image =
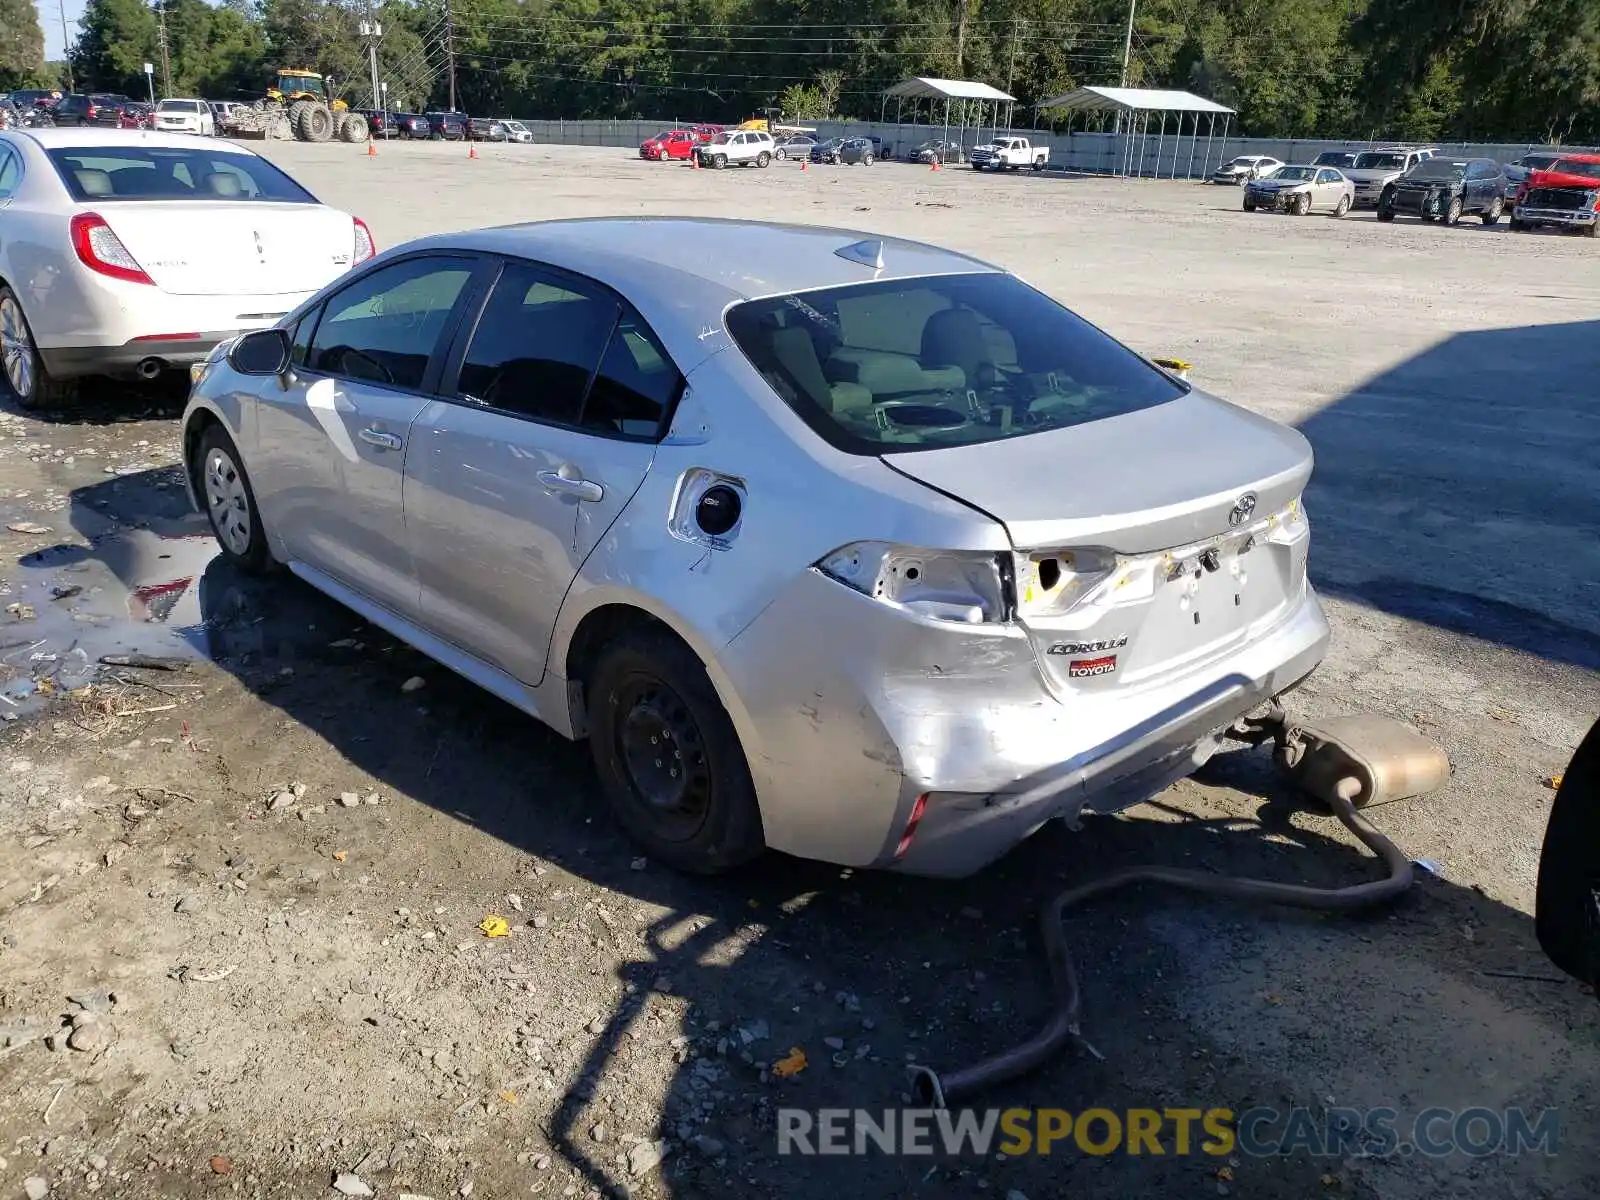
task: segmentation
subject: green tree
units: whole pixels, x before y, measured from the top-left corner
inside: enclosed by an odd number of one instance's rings
[[[44,39],[33,0],[0,0],[0,90],[9,90],[37,82],[44,65]]]
[[[79,90],[103,90],[139,95],[145,92],[143,62],[156,62],[157,24],[155,13],[139,0],[89,0],[79,23],[80,34],[69,56]]]

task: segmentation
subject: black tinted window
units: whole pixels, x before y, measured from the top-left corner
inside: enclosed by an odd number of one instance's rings
[[[131,142],[120,146],[52,148],[46,151],[69,192],[77,202],[127,200],[166,200],[189,199],[315,203],[315,198],[271,163],[255,155],[218,152],[200,146],[193,148],[146,146]]]
[[[746,302],[728,311],[727,324],[734,340],[779,396],[830,443],[853,453],[878,454],[998,440],[1082,424],[1156,406],[1180,397],[1187,388],[1057,303],[1005,273],[977,273],[856,285]]]
[[[607,434],[643,438],[655,438],[682,385],[681,376],[647,327],[634,313],[624,312],[613,334],[582,411],[582,427]]]
[[[329,299],[310,346],[307,364],[312,370],[393,387],[416,389],[422,386],[427,367],[454,306],[471,275],[474,265],[468,260],[430,257],[404,261],[375,271]]]
[[[618,318],[616,301],[566,280],[548,276],[528,266],[514,263],[506,265],[480,318],[459,373],[458,391],[464,398],[500,409],[555,423],[577,425],[591,379]]]

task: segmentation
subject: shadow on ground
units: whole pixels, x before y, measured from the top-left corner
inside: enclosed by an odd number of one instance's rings
[[[1269,798],[1257,821],[1199,818],[1204,798],[1187,783],[1131,818],[1093,818],[1078,834],[1053,825],[979,878],[950,883],[857,873],[776,856],[730,878],[709,881],[629,868],[634,852],[602,813],[584,752],[443,670],[290,577],[245,579],[214,554],[170,470],[109,480],[73,493],[73,520],[95,560],[135,594],[158,583],[163,604],[141,610],[154,623],[182,623],[181,636],[386,787],[622,895],[662,906],[670,914],[643,932],[648,951],[617,968],[628,998],[610,1016],[547,1131],[551,1144],[599,1190],[616,1195],[628,1177],[617,1147],[589,1137],[608,1079],[629,1070],[630,1035],[653,993],[668,989],[688,1003],[692,1052],[675,1072],[657,1132],[671,1148],[655,1187],[671,1196],[1000,1196],[1235,1195],[1283,1200],[1326,1194],[1378,1196],[1347,1155],[1221,1159],[1199,1154],[1097,1157],[1064,1144],[1050,1157],[781,1158],[776,1152],[777,1108],[900,1107],[910,1060],[953,1068],[1019,1041],[1038,1026],[1050,1000],[1034,922],[1042,899],[1113,864],[1160,863],[1333,886],[1376,876],[1377,864],[1331,836],[1332,820],[1297,816],[1260,752],[1241,750],[1207,767],[1208,781]],[[1545,1040],[1580,1039],[1594,1001],[1538,958],[1529,919],[1469,889],[1429,876],[1392,911],[1344,918],[1254,910],[1153,893],[1116,896],[1070,918],[1070,940],[1084,976],[1086,1032],[1106,1061],[1070,1054],[972,1103],[1069,1109],[1307,1107],[1320,1120],[1331,1103],[1327,1083],[1290,1065],[1308,1050],[1339,1063],[1354,1044],[1380,1059],[1395,1045],[1450,1030],[1463,1004],[1490,1007],[1519,1031],[1531,1024]],[[1469,1062],[1501,1077],[1465,1095],[1452,1068],[1403,1055],[1385,1066],[1367,1103],[1549,1103],[1552,1063],[1531,1060],[1525,1035],[1488,1031]],[[1384,579],[1403,571],[1405,541],[1382,542],[1384,559],[1361,550],[1361,461],[1401,482],[1415,443],[1352,437],[1340,413],[1321,418],[1335,434],[1321,500],[1323,567],[1380,564]],[[1282,950],[1286,943],[1369,982],[1373,994],[1331,999]],[[1355,395],[1405,427],[1407,399],[1388,387]],[[800,1046],[811,1063],[797,1078],[777,1082],[762,1067]],[[1212,1033],[1202,1014],[1233,992],[1241,1027]],[[1445,511],[1460,489],[1441,477],[1421,494]],[[1481,971],[1513,965],[1534,982],[1487,979]],[[423,705],[399,688],[413,674],[428,680]],[[1579,652],[1556,638],[1545,649],[1571,657]]]

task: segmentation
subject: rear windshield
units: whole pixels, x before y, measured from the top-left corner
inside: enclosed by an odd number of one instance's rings
[[[729,310],[727,324],[733,339],[778,395],[825,440],[848,452],[873,455],[999,440],[1087,423],[1160,405],[1182,396],[1187,388],[1043,294],[1003,273],[979,273],[870,283],[745,302]]]
[[[268,161],[252,155],[222,152],[206,147],[126,146],[52,148],[47,152],[69,192],[76,201],[97,203],[125,200],[221,200],[317,203],[314,197]]]

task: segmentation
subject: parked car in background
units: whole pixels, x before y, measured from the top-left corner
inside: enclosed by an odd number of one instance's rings
[[[119,127],[133,129],[154,128],[154,108],[147,103],[134,101],[124,105],[119,112]]]
[[[966,152],[960,143],[951,141],[929,140],[918,144],[907,156],[910,161],[927,164],[960,164],[966,160]]]
[[[1050,819],[1138,804],[1204,764],[1231,723],[1309,676],[1325,655],[1330,628],[1305,573],[1309,531],[1299,499],[1313,466],[1305,436],[1176,379],[1008,272],[933,246],[824,228],[632,217],[527,224],[430,237],[396,249],[314,297],[273,328],[243,336],[198,370],[178,439],[193,498],[235,568],[264,574],[276,564],[568,738],[586,737],[603,798],[649,859],[698,873],[725,870],[770,849],[845,864],[955,877],[979,870]]]
[[[244,112],[249,109],[249,105],[235,101],[211,101],[209,104],[213,114],[216,126],[219,132],[224,130]]]
[[[374,253],[370,234],[358,219],[323,205],[273,163],[239,146],[177,134],[75,128],[0,132],[0,180],[19,178],[4,206],[0,256],[1,393],[20,407],[32,409],[67,403],[83,376],[110,375],[145,378],[201,360],[214,345],[237,332],[269,325],[324,284]]]
[[[405,136],[405,132],[398,127],[398,118],[403,115],[392,110],[387,112],[373,109],[358,110],[362,116],[366,119],[370,137],[391,140]]]
[[[468,136],[473,140],[481,141],[498,142],[508,140],[504,125],[496,120],[488,118],[477,117],[468,119]]]
[[[690,130],[698,143],[707,143],[724,130],[724,126],[713,124],[697,124],[692,126]]]
[[[682,160],[686,161],[690,159],[698,142],[692,131],[682,129],[665,130],[640,144],[639,153],[641,158],[652,161]]]
[[[745,167],[753,165],[762,168],[769,166],[774,154],[775,142],[769,133],[752,130],[733,130],[720,132],[710,142],[695,146],[699,166],[720,169],[730,165]]]
[[[130,102],[130,98],[124,95],[109,93],[95,93],[85,94],[73,93],[62,97],[51,111],[52,119],[57,127],[73,127],[91,125],[114,128],[120,125],[120,113],[123,106]]]
[[[1269,177],[1284,164],[1271,156],[1259,155],[1245,155],[1236,157],[1218,167],[1210,176],[1210,183],[1229,185],[1242,185],[1250,180]]]
[[[510,119],[501,119],[500,123],[506,130],[508,142],[525,144],[533,142],[533,134],[523,122]]]
[[[1324,151],[1316,156],[1310,165],[1331,167],[1342,171],[1346,168],[1353,167],[1358,152],[1350,151]]]
[[[430,139],[433,135],[433,125],[426,115],[415,113],[390,111],[389,118],[395,129],[395,136],[413,140]]]
[[[1017,171],[1026,166],[1036,171],[1043,170],[1048,161],[1049,149],[1045,146],[1032,144],[1030,139],[1021,137],[999,137],[974,148],[968,157],[973,170]]]
[[[812,149],[818,144],[817,139],[808,135],[794,135],[776,141],[773,157],[781,161],[791,158],[808,160]]]
[[[814,145],[808,155],[808,162],[819,164],[837,164],[839,160],[839,154],[845,139],[836,137],[823,140]]]
[[[1503,165],[1502,169],[1508,180],[1508,199],[1514,199],[1517,188],[1526,181],[1531,173],[1536,170],[1549,170],[1563,156],[1557,149],[1526,154]]]
[[[214,115],[207,103],[198,99],[171,98],[160,100],[155,109],[154,126],[158,131],[172,133],[187,133],[199,135],[214,135],[216,131]]]
[[[1432,150],[1410,148],[1381,148],[1358,153],[1353,167],[1343,172],[1355,185],[1355,206],[1377,206],[1386,188],[1432,155]]]
[[[1518,191],[1510,223],[1513,230],[1527,231],[1543,227],[1554,227],[1581,232],[1590,237],[1600,235],[1600,154],[1570,154],[1560,156],[1549,170],[1535,170]]]
[[[1315,211],[1324,211],[1343,218],[1353,205],[1354,186],[1337,168],[1312,165],[1283,165],[1270,178],[1252,180],[1245,184],[1242,206],[1247,213],[1259,209],[1286,212],[1303,216]]]
[[[61,91],[50,89],[19,89],[9,94],[11,100],[20,110],[31,106],[47,108],[53,108],[64,95]]]
[[[469,135],[469,118],[464,114],[457,111],[434,111],[423,114],[429,126],[429,136],[435,140],[465,140]]]
[[[1425,221],[1439,220],[1448,225],[1457,224],[1464,215],[1479,215],[1486,226],[1496,224],[1503,213],[1506,199],[1506,180],[1498,162],[1485,158],[1455,158],[1440,156],[1426,159],[1386,187],[1380,199],[1376,215],[1379,221],[1392,221],[1397,214],[1415,214]]]

